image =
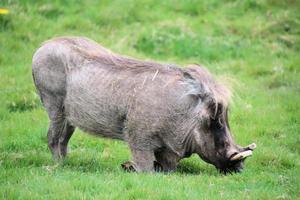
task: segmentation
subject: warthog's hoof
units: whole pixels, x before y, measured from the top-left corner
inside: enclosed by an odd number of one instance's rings
[[[155,161],[154,161],[153,165],[154,163],[154,170],[157,172],[162,172],[163,171],[163,167],[162,166],[159,162]]]
[[[132,161],[128,161],[122,164],[121,165],[121,166],[125,171],[130,172],[137,172],[136,167],[135,169],[134,164]],[[161,164],[156,161],[154,161],[153,164],[153,170],[157,172],[162,172],[163,170],[163,168]]]
[[[131,161],[128,161],[122,164],[121,163],[121,167],[124,168],[122,169],[128,172],[136,172],[136,168],[135,170],[134,165]]]

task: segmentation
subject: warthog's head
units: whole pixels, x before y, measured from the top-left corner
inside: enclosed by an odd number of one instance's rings
[[[192,91],[191,94],[197,102],[195,110],[197,121],[192,129],[193,135],[195,140],[193,149],[201,158],[207,162],[212,164],[223,173],[241,172],[243,168],[243,164],[246,158],[252,155],[252,151],[256,148],[256,144],[253,143],[245,147],[241,147],[234,142],[230,129],[228,121],[228,107],[230,96],[230,91],[225,87],[214,80],[207,70],[198,67],[196,68],[190,68],[190,73],[200,86]]]
[[[228,109],[219,104],[216,113],[216,114],[203,117],[201,123],[194,130],[196,136],[196,142],[198,147],[196,153],[204,160],[214,165],[223,173],[241,172],[243,168],[243,163],[246,158],[252,155],[252,152],[256,147],[255,143],[253,143],[244,148],[239,146],[234,143],[230,130],[228,122]]]

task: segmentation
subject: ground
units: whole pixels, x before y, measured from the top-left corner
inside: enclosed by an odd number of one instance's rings
[[[300,19],[300,2],[296,0],[237,0],[223,1],[213,0],[193,1],[168,0],[164,1],[154,0],[136,1],[132,0],[98,1],[87,0],[83,1],[38,1],[32,0],[20,1],[0,0],[0,7],[9,9],[9,14],[0,16],[0,199],[221,199],[300,199],[300,193]],[[189,63],[201,63],[233,88],[234,94],[230,110],[230,125],[237,143],[243,145],[254,142],[258,145],[253,156],[248,159],[243,173],[225,176],[218,173],[212,165],[208,165],[196,156],[183,160],[175,173],[167,174],[147,174],[125,173],[119,165],[131,158],[126,144],[122,142],[94,137],[77,130],[70,143],[70,155],[64,162],[54,163],[47,148],[46,134],[48,123],[47,116],[36,93],[31,76],[31,59],[34,52],[42,42],[52,37],[64,35],[79,35],[91,38],[116,52],[143,59],[150,59],[170,63],[176,63],[182,66]]]

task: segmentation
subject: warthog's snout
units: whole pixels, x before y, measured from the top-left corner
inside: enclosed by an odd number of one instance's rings
[[[253,143],[249,145],[243,148],[242,148],[240,152],[236,152],[231,155],[225,165],[219,168],[220,172],[225,174],[230,173],[237,172],[241,172],[243,169],[243,163],[246,158],[252,156],[252,153],[255,148],[256,148],[256,144],[254,143]]]

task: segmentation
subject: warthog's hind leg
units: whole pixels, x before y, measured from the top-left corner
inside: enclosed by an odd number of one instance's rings
[[[64,157],[68,154],[67,153],[68,147],[67,146],[69,141],[75,130],[75,127],[74,127],[69,124],[70,123],[66,121],[65,123],[65,127],[59,139],[60,153],[61,156]]]
[[[54,159],[57,160],[66,156],[67,154],[67,146],[70,139],[75,129],[75,128],[68,123],[66,119],[59,114],[56,117],[51,119],[49,128],[48,133],[48,146],[52,153]]]
[[[48,146],[52,153],[54,159],[56,160],[60,159],[61,155],[60,153],[59,140],[60,136],[62,133],[64,129],[64,121],[60,119],[50,119],[50,123],[47,136],[48,138]]]
[[[48,132],[47,137],[48,135],[48,146],[52,153],[54,159],[57,160],[61,158],[66,156],[67,152],[67,146],[68,142],[72,135],[75,129],[74,127],[69,124],[65,117],[64,110],[63,102],[63,98],[62,97],[58,97],[50,94],[45,94],[41,93],[41,98],[46,109],[47,110],[50,121]]]
[[[75,129],[75,128],[68,123],[65,118],[60,116],[60,114],[54,118],[50,119],[50,125],[48,131],[48,146],[52,153],[54,159],[56,160],[66,156],[67,152],[67,146],[68,142],[72,135]]]

